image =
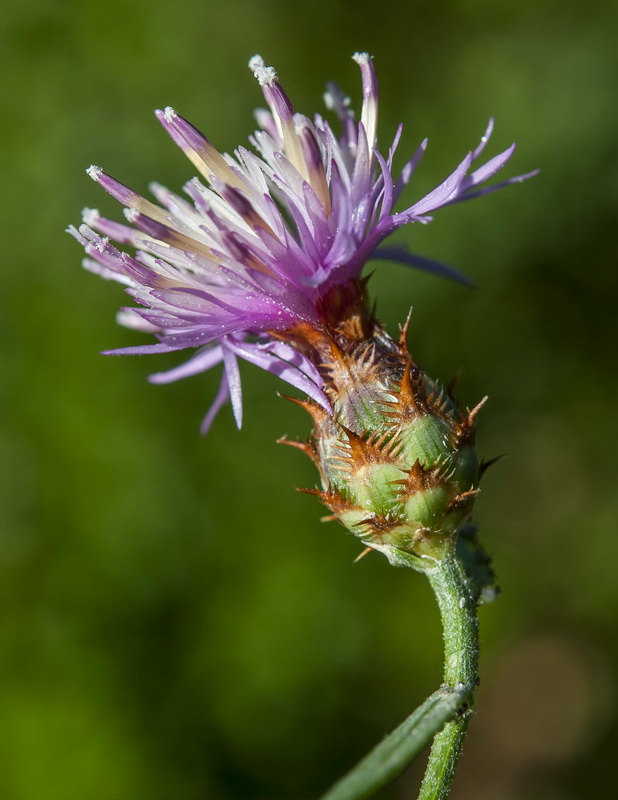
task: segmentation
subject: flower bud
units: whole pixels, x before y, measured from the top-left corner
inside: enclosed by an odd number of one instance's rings
[[[321,355],[321,368],[333,415],[310,400],[299,403],[313,416],[314,428],[308,443],[299,446],[313,459],[320,473],[322,490],[305,490],[317,495],[339,521],[368,547],[391,555],[394,549],[422,558],[441,559],[454,546],[459,529],[470,514],[478,489],[480,470],[474,446],[475,418],[484,401],[471,411],[461,411],[452,396],[424,373],[411,357],[406,342],[407,324],[398,342],[391,339],[371,314],[364,319],[357,314],[347,318],[334,335],[311,342]]]

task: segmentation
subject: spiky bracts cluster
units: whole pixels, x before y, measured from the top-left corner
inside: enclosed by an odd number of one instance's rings
[[[451,393],[429,378],[414,361],[407,347],[407,323],[398,341],[392,340],[370,313],[360,308],[325,336],[303,333],[309,344],[317,351],[326,394],[331,401],[332,416],[314,401],[298,401],[311,415],[315,426],[307,443],[283,441],[304,451],[314,461],[320,473],[322,490],[302,490],[318,496],[333,514],[325,519],[337,519],[368,547],[387,553],[393,548],[421,557],[441,558],[454,543],[462,523],[469,517],[479,486],[481,468],[474,448],[475,418],[484,401],[471,410],[461,411]]]

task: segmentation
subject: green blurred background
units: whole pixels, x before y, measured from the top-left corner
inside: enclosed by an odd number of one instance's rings
[[[113,322],[122,291],[80,270],[81,250],[62,230],[88,205],[120,219],[120,210],[83,172],[93,161],[141,192],[153,178],[177,190],[194,170],[155,122],[151,109],[170,103],[227,151],[247,139],[261,96],[245,64],[256,51],[276,66],[299,111],[321,110],[324,83],[334,78],[359,101],[359,79],[350,55],[361,48],[374,53],[381,84],[381,142],[389,142],[400,119],[406,123],[401,153],[409,155],[426,134],[431,148],[407,197],[411,202],[436,183],[476,144],[490,114],[497,120],[491,155],[517,141],[510,174],[541,167],[541,177],[484,200],[444,210],[431,226],[409,228],[400,235],[415,251],[453,263],[478,281],[474,292],[392,265],[380,265],[372,282],[380,314],[392,332],[414,304],[411,346],[418,362],[443,381],[462,368],[460,392],[467,405],[491,395],[479,427],[481,455],[509,454],[485,479],[476,514],[504,589],[498,603],[481,609],[483,687],[452,800],[595,800],[615,797],[617,551],[616,430],[616,249],[611,210],[616,198],[615,5],[533,0],[498,4],[490,0],[421,2],[191,0],[21,1],[3,11],[3,256],[0,586],[0,799],[5,800],[302,800],[316,796],[438,686],[441,672],[441,643],[436,608],[422,576],[391,568],[377,554],[352,565],[360,546],[335,525],[319,523],[322,507],[292,487],[316,485],[314,470],[296,451],[274,445],[278,436],[305,437],[310,425],[302,411],[274,395],[283,386],[254,367],[243,365],[246,424],[239,434],[227,407],[205,440],[197,430],[220,379],[215,372],[162,388],[148,385],[147,374],[178,364],[184,356],[105,359],[98,351],[145,341]],[[414,767],[380,797],[395,800],[414,797],[422,767]]]

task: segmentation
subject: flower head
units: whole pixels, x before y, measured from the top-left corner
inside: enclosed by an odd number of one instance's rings
[[[339,136],[319,114],[312,120],[296,111],[273,70],[257,55],[248,62],[262,89],[268,108],[255,113],[260,127],[250,140],[259,155],[241,146],[232,155],[220,154],[205,136],[170,107],[156,112],[157,119],[201,174],[183,186],[188,200],[155,183],[150,186],[157,203],[147,200],[94,166],[88,169],[89,175],[124,206],[127,225],[101,217],[96,210],[85,209],[81,227],[68,229],[86,249],[85,268],[122,283],[139,306],[121,309],[119,323],[155,335],[159,343],[115,350],[110,353],[144,354],[198,348],[190,361],[172,370],[150,376],[153,382],[164,383],[224,364],[222,384],[203,426],[206,431],[221,405],[230,398],[239,427],[242,411],[238,358],[250,361],[300,389],[328,411],[331,407],[312,342],[318,332],[326,333],[364,302],[363,267],[371,257],[396,261],[456,278],[454,270],[396,247],[379,247],[388,236],[406,223],[431,221],[430,213],[441,207],[485,194],[529,176],[524,175],[490,187],[479,188],[508,162],[515,145],[475,168],[493,128],[491,121],[481,142],[438,187],[412,205],[397,212],[394,207],[424,153],[427,142],[423,142],[398,175],[393,176],[393,157],[401,136],[401,125],[385,156],[377,148],[378,83],[371,58],[365,53],[353,56],[361,69],[363,98],[360,120],[356,120],[346,97],[332,84],[325,95],[327,108],[337,115],[341,128]],[[123,245],[135,249],[134,256],[122,251]]]
[[[102,218],[95,210],[86,210],[81,228],[69,230],[86,248],[85,268],[123,283],[138,306],[121,310],[120,323],[155,335],[159,342],[112,352],[140,354],[198,348],[188,363],[150,378],[161,384],[224,364],[221,387],[203,425],[205,431],[223,403],[230,398],[239,427],[242,411],[238,358],[252,362],[308,394],[308,401],[298,401],[313,417],[314,429],[307,443],[289,442],[311,456],[320,471],[322,491],[313,490],[341,523],[372,549],[380,550],[396,562],[403,550],[421,560],[441,558],[449,551],[472,508],[481,474],[474,447],[476,409],[464,410],[415,363],[407,348],[405,330],[393,341],[374,316],[367,301],[363,267],[371,257],[397,261],[452,277],[461,277],[447,267],[381,242],[407,222],[429,222],[435,209],[485,194],[530,176],[525,175],[488,187],[481,187],[510,159],[514,146],[475,168],[493,128],[491,121],[482,140],[438,187],[409,207],[396,212],[395,205],[426,149],[425,140],[395,178],[392,159],[401,137],[401,125],[386,155],[377,150],[377,80],[369,55],[356,54],[362,77],[363,101],[359,122],[339,89],[330,85],[325,102],[340,120],[339,136],[319,114],[312,120],[295,112],[274,71],[257,55],[249,63],[263,91],[269,109],[256,112],[260,128],[250,140],[259,155],[239,146],[233,156],[221,155],[199,131],[169,107],[155,114],[207,183],[195,177],[184,186],[189,201],[154,183],[151,188],[157,204],[139,195],[94,166],[87,170],[92,178],[124,205],[128,225]],[[117,248],[116,244],[135,249],[134,257]]]

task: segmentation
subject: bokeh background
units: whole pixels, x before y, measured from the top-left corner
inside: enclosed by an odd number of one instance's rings
[[[320,524],[321,506],[292,487],[316,485],[313,468],[298,452],[274,444],[281,434],[304,437],[310,425],[300,409],[276,397],[277,380],[243,364],[246,426],[239,434],[226,408],[205,440],[198,425],[219,383],[215,373],[163,387],[149,386],[146,375],[179,363],[183,356],[111,359],[98,351],[143,341],[113,322],[122,291],[80,270],[81,250],[62,230],[90,205],[118,217],[121,211],[83,172],[92,161],[142,192],[153,178],[177,190],[194,172],[152,117],[152,109],[170,103],[226,150],[247,139],[261,96],[245,64],[256,51],[275,64],[299,111],[319,111],[324,83],[334,78],[359,102],[358,68],[348,57],[359,48],[374,53],[381,83],[381,141],[389,142],[400,119],[406,124],[401,157],[429,135],[430,149],[407,196],[410,202],[441,180],[477,141],[490,114],[497,119],[491,155],[517,141],[510,174],[542,168],[540,177],[490,198],[438,212],[434,224],[399,234],[416,251],[454,264],[478,281],[473,291],[395,266],[379,265],[372,281],[380,315],[393,332],[414,305],[411,345],[417,360],[444,382],[461,369],[460,394],[469,406],[490,395],[480,422],[479,449],[484,456],[509,453],[486,477],[476,515],[503,587],[499,602],[482,609],[482,682],[474,721],[452,800],[607,800],[615,796],[617,552],[616,425],[616,110],[615,5],[608,0],[586,5],[555,0],[406,2],[247,0],[91,0],[20,0],[3,9],[2,373],[0,584],[0,798],[7,800],[300,800],[317,796],[439,684],[441,644],[436,608],[422,576],[391,568],[376,554],[353,565],[359,544],[334,524]],[[383,800],[414,798],[422,763],[381,794]]]

